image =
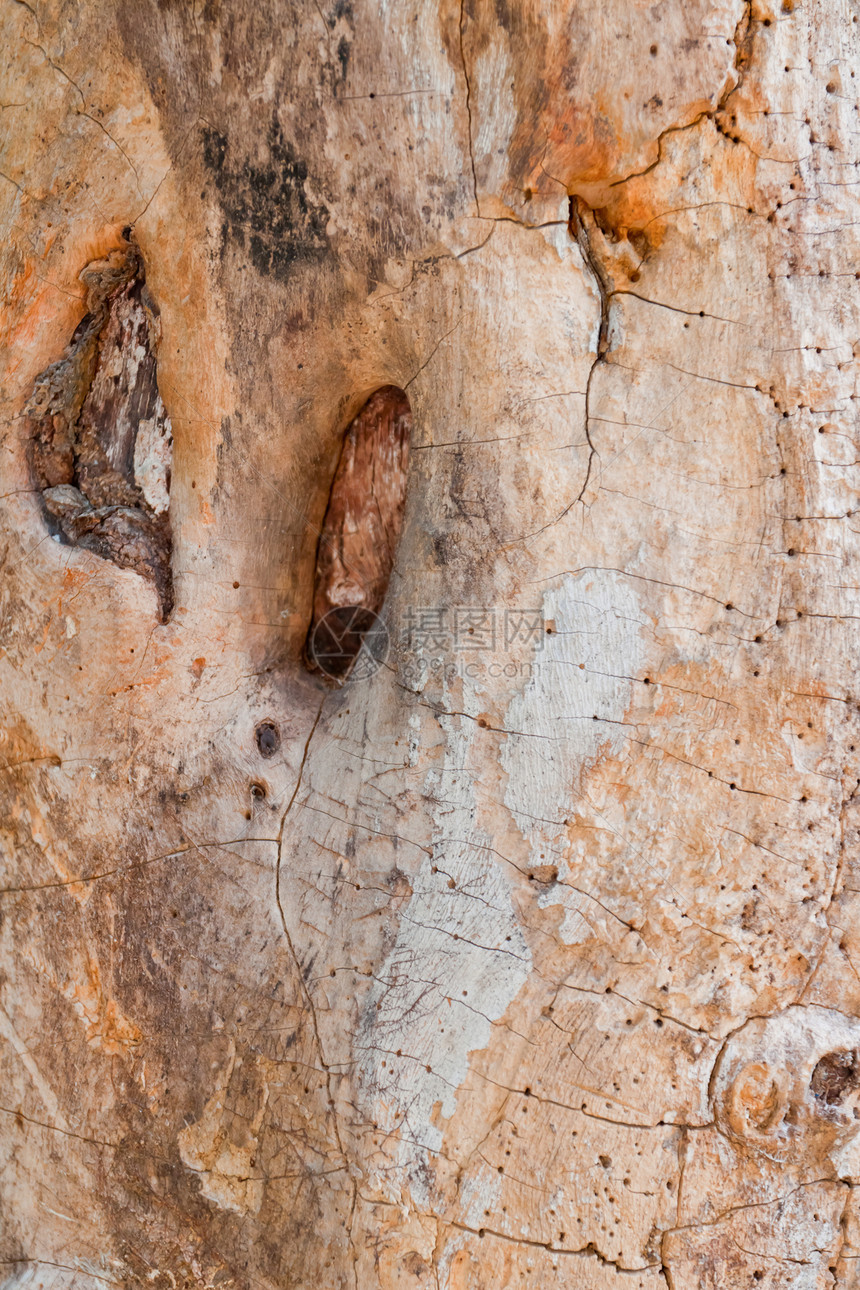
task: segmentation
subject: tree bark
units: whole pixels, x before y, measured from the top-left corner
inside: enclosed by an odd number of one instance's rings
[[[858,1286],[860,1023],[857,347],[858,343],[857,0],[591,0],[383,4],[380,0],[125,0],[5,0],[0,198],[2,224],[1,947],[2,1284],[38,1287],[610,1288]],[[313,669],[314,599],[381,618],[351,667]],[[399,530],[401,439],[366,441],[369,398],[385,386],[412,430],[403,525]],[[374,590],[329,594],[318,578],[337,563],[340,589],[358,565]],[[356,649],[370,618],[348,621]]]

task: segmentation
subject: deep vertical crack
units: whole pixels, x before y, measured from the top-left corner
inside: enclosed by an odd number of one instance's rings
[[[480,217],[480,210],[476,170],[473,147],[471,99],[471,87],[465,55],[464,38],[465,8],[465,0],[461,0],[459,18],[459,46],[465,85],[465,101],[468,130],[468,144],[471,170],[473,181],[473,192],[476,210],[476,214]]]
[[[675,1283],[666,1255],[666,1240],[669,1232],[663,1232],[661,1237],[659,1254],[660,1260],[660,1272],[666,1283],[667,1290],[675,1290]]]
[[[599,296],[600,314],[596,357],[590,368],[586,384],[584,426],[586,439],[589,447],[589,454],[585,478],[576,501],[581,501],[589,484],[596,450],[590,434],[590,405],[591,387],[596,369],[603,361],[609,346],[609,320],[612,285],[591,244],[585,213],[591,210],[580,196],[570,196],[569,201],[569,233],[577,243],[585,265],[593,279]]]
[[[735,28],[732,39],[735,49],[733,68],[736,74],[736,79],[734,85],[727,85],[719,96],[714,112],[725,111],[729,99],[742,85],[750,52],[747,47],[747,43],[751,34],[753,22],[752,0],[745,0],[743,12]]]

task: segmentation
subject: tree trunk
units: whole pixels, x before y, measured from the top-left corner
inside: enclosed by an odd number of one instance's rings
[[[2,770],[2,1284],[38,1287],[279,1287],[455,1290],[857,1286],[860,1254],[860,975],[857,395],[857,0],[591,0],[384,4],[381,0],[125,0],[5,0],[2,108]]]

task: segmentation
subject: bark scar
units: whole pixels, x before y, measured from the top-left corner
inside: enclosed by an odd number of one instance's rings
[[[305,653],[308,668],[341,685],[353,670],[360,653],[374,671],[387,648],[388,636],[380,617],[395,559],[404,512],[412,415],[408,397],[401,388],[390,385],[378,389],[363,406],[346,431],[318,544],[312,618]]]
[[[38,375],[24,413],[31,419],[31,463],[55,537],[134,571],[155,584],[163,622],[172,610],[171,539],[168,511],[172,456],[172,427],[157,386],[157,351],[160,334],[159,314],[146,288],[143,260],[131,239],[126,246],[87,266],[79,277],[87,289],[87,311],[61,358]]]

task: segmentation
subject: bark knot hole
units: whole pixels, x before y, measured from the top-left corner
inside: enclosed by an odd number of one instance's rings
[[[389,644],[388,632],[381,616],[399,542],[405,503],[412,415],[407,393],[397,386],[389,385],[377,389],[362,407],[345,432],[318,543],[311,622],[304,653],[308,668],[336,684],[369,676],[386,661]]]
[[[851,1093],[860,1088],[860,1051],[854,1050],[827,1053],[817,1062],[811,1078],[810,1088],[815,1097],[827,1105],[835,1105],[840,1103]]]
[[[157,385],[157,353],[161,330],[158,311],[146,287],[143,259],[136,245],[132,242],[84,268],[79,278],[87,289],[87,310],[60,359],[39,373],[25,411],[30,420],[32,467],[55,540],[86,549],[155,583],[162,622],[172,610],[171,535],[168,513],[173,444],[171,424]]]
[[[270,758],[276,755],[280,748],[281,740],[279,729],[273,721],[267,720],[258,724],[255,731],[255,740],[259,753],[265,758]]]

